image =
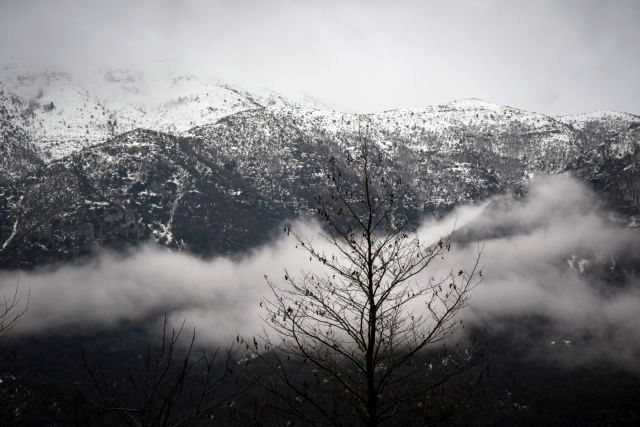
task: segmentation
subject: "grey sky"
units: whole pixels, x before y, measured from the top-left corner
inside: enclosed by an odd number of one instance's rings
[[[444,103],[455,99],[472,97],[546,113],[560,114],[609,109],[640,114],[640,1],[544,1],[314,1],[136,1],[0,0],[0,61],[84,71],[96,66],[131,67],[154,70],[169,64],[181,71],[214,75],[223,80],[248,87],[263,86],[288,94],[310,94],[342,110],[370,111]]]

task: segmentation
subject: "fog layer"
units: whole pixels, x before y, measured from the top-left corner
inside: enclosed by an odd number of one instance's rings
[[[637,231],[614,219],[611,213],[600,207],[595,195],[569,176],[540,177],[532,183],[528,197],[522,200],[503,195],[480,205],[460,208],[442,220],[429,220],[417,231],[424,239],[432,241],[449,232],[455,224],[457,241],[447,259],[434,265],[425,277],[445,274],[452,268],[461,268],[472,263],[477,252],[477,239],[485,243],[482,259],[483,282],[473,291],[470,304],[464,315],[468,324],[499,332],[513,319],[540,318],[547,326],[542,341],[547,347],[535,350],[546,354],[553,348],[580,348],[578,362],[595,358],[619,362],[636,369],[640,348],[640,330],[636,327],[640,314],[640,282],[634,274],[640,243]],[[156,318],[166,311],[174,323],[184,320],[197,328],[199,339],[205,343],[227,343],[238,333],[249,336],[262,331],[259,303],[268,290],[264,275],[277,282],[283,276],[285,267],[289,272],[321,268],[309,262],[308,254],[295,247],[294,238],[283,237],[238,259],[222,258],[206,261],[181,253],[174,253],[149,245],[124,256],[104,251],[86,265],[43,269],[32,272],[0,272],[0,292],[10,294],[19,281],[23,299],[30,290],[29,308],[14,330],[17,334],[37,333],[47,330],[72,332],[77,329],[115,327],[120,321]],[[315,224],[299,223],[292,228],[312,236],[322,232]],[[327,244],[316,238],[320,247]]]

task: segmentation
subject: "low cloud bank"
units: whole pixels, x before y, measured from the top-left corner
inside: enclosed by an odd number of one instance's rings
[[[258,310],[259,301],[267,289],[264,274],[282,273],[284,266],[296,266],[304,261],[304,254],[294,248],[291,240],[281,239],[271,245],[261,248],[239,260],[224,258],[206,261],[185,254],[170,252],[154,245],[149,245],[124,257],[110,252],[104,252],[91,263],[81,266],[65,266],[52,271],[41,271],[0,274],[0,285],[4,293],[10,293],[19,281],[21,293],[31,292],[28,310],[15,329],[16,333],[29,333],[50,330],[112,326],[123,320],[134,321],[168,313],[171,319],[184,319],[198,327],[200,339],[222,341],[234,338],[237,330],[249,334],[259,331],[261,323]]]
[[[536,355],[558,357],[569,364],[600,358],[640,370],[640,281],[637,275],[640,265],[640,235],[636,229],[630,229],[622,219],[603,209],[596,196],[576,180],[568,176],[538,177],[525,201],[515,201],[511,198],[496,199],[465,229],[459,230],[462,236],[486,236],[482,260],[485,280],[474,292],[466,317],[472,322],[494,330],[513,327],[512,319],[530,318],[529,322],[544,323],[545,336],[527,336]],[[451,262],[462,263],[474,254],[474,245],[455,248]]]
[[[549,322],[548,336],[542,337],[547,345],[580,348],[572,357],[577,364],[584,359],[602,358],[640,370],[640,349],[640,283],[632,270],[639,265],[640,234],[613,219],[610,213],[600,208],[594,195],[570,176],[541,177],[532,184],[529,196],[521,201],[505,195],[478,206],[462,207],[440,221],[428,221],[417,231],[424,239],[433,240],[450,231],[455,223],[459,242],[455,244],[448,259],[434,266],[429,275],[445,274],[449,269],[469,265],[476,255],[477,245],[463,242],[483,239],[485,244],[482,261],[484,281],[473,292],[470,305],[464,314],[470,323],[496,329],[507,327],[507,319],[529,316],[542,318]],[[197,327],[199,339],[205,342],[226,343],[238,333],[248,336],[262,331],[259,302],[268,290],[263,275],[278,280],[286,268],[292,272],[320,268],[309,261],[308,255],[296,248],[293,239],[284,237],[239,259],[221,258],[207,261],[149,246],[125,256],[104,252],[89,264],[28,272],[0,272],[0,293],[9,294],[20,280],[21,292],[31,291],[29,309],[16,328],[16,333],[37,333],[45,330],[70,331],[80,326],[86,328],[112,326],[123,320],[135,321],[160,316],[167,311],[172,322],[186,322]],[[313,236],[321,231],[314,224],[297,224],[297,228]]]

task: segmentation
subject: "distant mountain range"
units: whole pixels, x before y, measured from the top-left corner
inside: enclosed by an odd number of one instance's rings
[[[324,169],[329,155],[343,156],[364,134],[409,187],[402,203],[415,221],[426,214],[442,214],[457,205],[477,201],[512,190],[518,192],[537,174],[571,172],[607,198],[613,207],[635,224],[640,210],[640,116],[625,113],[602,112],[570,116],[549,116],[471,99],[418,109],[389,111],[373,114],[356,114],[331,111],[319,102],[308,99],[288,100],[274,92],[252,93],[192,76],[173,76],[155,81],[128,71],[108,71],[91,83],[83,83],[64,73],[7,73],[0,85],[0,268],[29,267],[49,262],[75,260],[99,247],[121,248],[151,240],[166,246],[207,256],[244,250],[267,240],[285,220],[313,212],[313,195],[325,187]]]

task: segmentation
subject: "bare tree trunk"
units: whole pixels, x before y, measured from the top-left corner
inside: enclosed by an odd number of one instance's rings
[[[432,263],[445,256],[450,249],[450,235],[426,244],[411,230],[401,205],[403,190],[402,182],[383,166],[383,156],[360,135],[357,150],[347,150],[345,162],[331,157],[329,178],[332,192],[316,196],[319,215],[329,232],[322,236],[335,251],[328,254],[310,241],[294,232],[298,247],[324,268],[323,272],[304,272],[297,278],[285,271],[286,286],[279,286],[267,278],[274,297],[260,303],[266,311],[265,321],[279,337],[276,341],[264,334],[264,349],[275,353],[276,362],[267,361],[278,381],[263,386],[284,385],[294,395],[289,399],[279,390],[275,393],[283,407],[279,409],[314,424],[341,425],[340,415],[368,426],[377,426],[395,416],[399,410],[418,411],[426,418],[432,392],[457,373],[457,367],[429,384],[412,380],[417,369],[414,360],[421,352],[449,339],[461,323],[456,317],[465,305],[471,290],[479,281],[479,255],[469,270],[461,269],[436,279],[425,274]],[[256,354],[262,358],[258,340],[253,339]],[[313,390],[308,380],[310,370],[315,381]],[[302,367],[295,375],[291,371],[293,365]],[[317,418],[309,417],[309,411],[315,411]]]

